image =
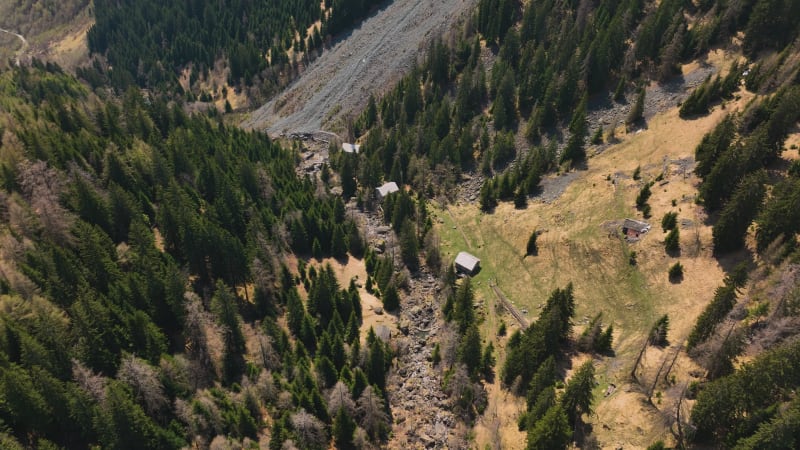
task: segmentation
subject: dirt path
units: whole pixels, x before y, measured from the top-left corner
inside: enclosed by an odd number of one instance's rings
[[[430,41],[444,32],[473,10],[477,0],[394,0],[384,6],[323,54],[284,92],[252,113],[242,124],[243,128],[269,131],[272,136],[297,132],[310,132],[335,127],[338,119],[357,112],[365,105],[370,93],[379,94],[391,88],[404,73],[409,70],[420,51],[425,49]]]
[[[449,209],[445,209],[449,216],[451,220],[455,225],[453,225],[453,228],[457,228],[463,238],[466,245],[469,250],[472,250],[473,248],[470,241],[467,237],[463,230],[459,227],[458,226],[456,221]]]
[[[21,57],[28,48],[28,42],[23,35],[1,28],[0,27],[0,32],[1,32],[13,35],[20,39],[22,46],[17,52],[15,56],[15,65],[19,67]]]
[[[512,303],[508,299],[499,288],[496,283],[490,280],[489,285],[491,287],[499,301],[500,301],[508,312],[516,319],[520,326],[521,330],[526,330],[529,326],[528,322]]]

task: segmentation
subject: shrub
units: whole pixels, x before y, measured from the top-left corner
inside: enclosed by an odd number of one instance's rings
[[[669,273],[669,280],[672,282],[678,282],[682,280],[684,272],[684,268],[680,262],[677,262],[669,268],[668,275]]]
[[[647,203],[651,195],[650,185],[649,183],[644,185],[637,196],[636,201],[636,205],[637,209],[642,210]]]
[[[661,222],[662,230],[665,232],[671,230],[675,228],[677,224],[677,212],[667,212],[663,217]]]
[[[680,249],[679,236],[679,228],[673,228],[666,237],[664,242],[666,253],[673,254],[678,253]]]
[[[667,337],[669,329],[669,317],[665,314],[655,323],[651,329],[648,340],[651,345],[661,346],[665,346],[669,344]]]
[[[603,128],[601,125],[596,131],[591,138],[590,142],[594,145],[598,145],[603,143]]]

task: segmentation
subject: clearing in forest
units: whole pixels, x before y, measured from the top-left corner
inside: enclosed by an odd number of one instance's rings
[[[579,334],[591,318],[602,311],[604,324],[614,324],[614,356],[598,358],[595,412],[589,419],[601,446],[647,446],[659,439],[670,439],[657,417],[659,410],[646,404],[638,386],[631,386],[629,375],[649,328],[663,313],[670,316],[669,340],[676,345],[683,341],[724,276],[722,262],[712,257],[711,230],[703,209],[694,203],[699,180],[692,172],[694,149],[703,137],[731,110],[742,107],[753,95],[741,91],[740,99],[690,122],[679,119],[677,107],[648,119],[646,130],[625,136],[622,141],[588,160],[588,170],[580,171],[559,198],[547,204],[533,198],[526,209],[516,210],[511,202],[501,203],[492,214],[482,214],[477,203],[456,205],[434,212],[445,261],[450,261],[460,250],[468,249],[481,260],[482,270],[473,279],[477,299],[486,305],[483,335],[494,340],[499,353],[497,371],[501,371],[506,339],[495,336],[501,319],[509,328],[507,336],[519,328],[514,319],[499,307],[489,284],[495,282],[531,323],[553,289],[574,283],[577,308],[574,331]],[[525,409],[524,398],[516,398],[490,384],[490,405],[475,429],[478,448],[490,443],[500,443],[503,448],[525,448],[525,434],[517,430],[516,418]],[[635,198],[642,186],[651,181],[651,231],[633,244],[609,232],[608,225],[627,217],[643,220],[642,214],[635,209]],[[664,250],[661,216],[670,211],[678,212],[681,247],[680,255],[670,256]],[[653,374],[671,349],[649,348],[643,361]],[[692,365],[683,354],[673,371],[680,383],[688,380]],[[667,269],[678,261],[684,266],[685,276],[680,283],[669,282]],[[538,256],[525,256],[526,242],[533,231],[538,229]],[[612,382],[618,389],[605,398],[603,394]],[[640,166],[641,180],[633,180],[632,173]],[[636,265],[630,265],[630,253],[636,251]]]

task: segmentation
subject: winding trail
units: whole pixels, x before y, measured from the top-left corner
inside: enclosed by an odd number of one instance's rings
[[[1,32],[13,35],[20,39],[22,44],[21,48],[17,51],[15,59],[15,65],[20,67],[20,61],[21,57],[27,49],[28,46],[28,42],[23,35],[12,31],[0,28],[0,32]]]

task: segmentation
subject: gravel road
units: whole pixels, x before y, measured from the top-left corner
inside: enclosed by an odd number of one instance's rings
[[[299,132],[311,132],[320,130],[344,115],[359,111],[365,105],[370,93],[379,94],[390,89],[399,78],[409,70],[420,51],[426,49],[430,41],[441,35],[473,11],[478,0],[395,0],[386,3],[358,27],[327,50],[286,90],[255,111],[241,125],[247,129],[265,130],[273,136]]]
[[[21,42],[21,48],[17,52],[15,56],[15,65],[20,67],[20,60],[22,56],[26,50],[28,46],[28,42],[23,35],[6,29],[0,28],[0,32],[9,34],[17,37]]]

